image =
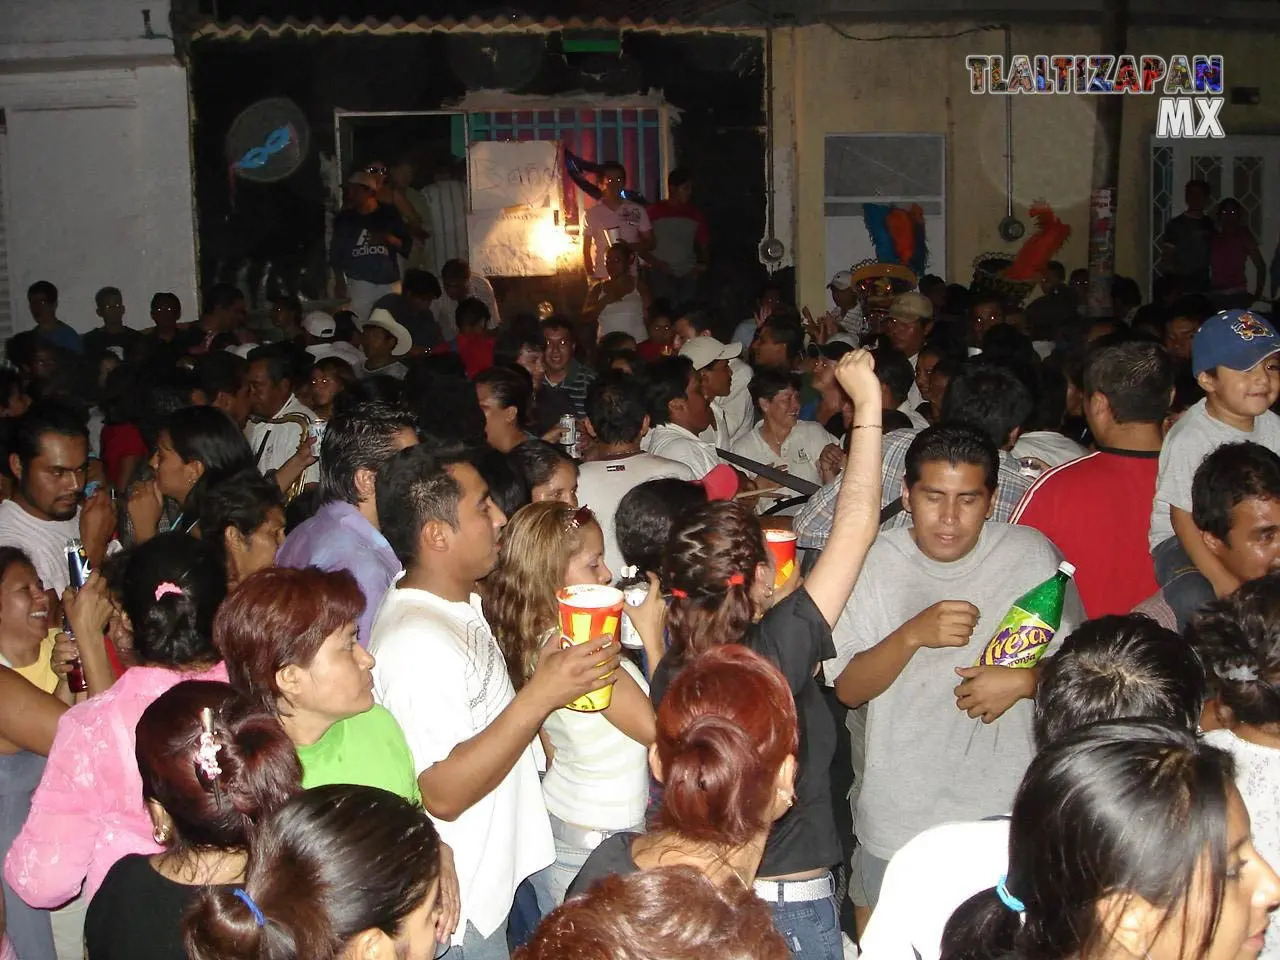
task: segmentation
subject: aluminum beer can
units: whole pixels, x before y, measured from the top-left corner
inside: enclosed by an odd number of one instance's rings
[[[65,551],[70,585],[78,590],[85,584],[91,571],[91,566],[79,537],[67,540]],[[87,691],[87,685],[79,658],[71,662],[68,674],[68,687],[74,694]],[[63,623],[65,632],[74,640],[74,635],[64,612]]]

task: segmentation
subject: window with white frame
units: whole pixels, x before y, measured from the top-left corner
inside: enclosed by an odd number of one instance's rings
[[[946,159],[945,136],[940,134],[828,134],[825,139],[824,172],[824,213],[826,229],[826,263],[828,276],[874,256],[874,248],[863,219],[863,204],[872,203],[901,206],[919,205],[924,213],[929,272],[945,275]]]

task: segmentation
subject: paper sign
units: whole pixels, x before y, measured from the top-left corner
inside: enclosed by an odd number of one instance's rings
[[[561,179],[557,164],[558,144],[552,141],[483,141],[469,144],[468,157],[473,212],[496,211],[515,206],[529,206],[536,209],[560,207]]]
[[[575,255],[573,242],[557,222],[557,212],[549,208],[539,209],[517,207],[505,210],[477,212],[468,216],[469,260],[472,270],[484,276],[515,277],[549,276],[557,273],[557,268],[567,269]]]

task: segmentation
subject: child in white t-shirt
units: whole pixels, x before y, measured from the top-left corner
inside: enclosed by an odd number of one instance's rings
[[[1250,311],[1230,310],[1210,316],[1193,338],[1192,370],[1207,396],[1184,414],[1167,435],[1161,454],[1149,536],[1149,540],[1159,586],[1194,567],[1206,578],[1194,602],[1198,605],[1234,591],[1240,583],[1206,547],[1191,517],[1192,478],[1204,457],[1223,444],[1251,440],[1280,454],[1280,417],[1269,411],[1280,392],[1280,339],[1271,325]]]

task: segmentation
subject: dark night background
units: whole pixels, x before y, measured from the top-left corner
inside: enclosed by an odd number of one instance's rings
[[[671,130],[672,166],[692,167],[696,177],[695,200],[710,219],[713,253],[710,289],[729,288],[728,301],[719,304],[728,321],[742,318],[764,274],[755,253],[764,231],[764,43],[758,35],[650,30],[594,31],[594,35],[621,37],[621,53],[565,54],[560,44],[568,31],[487,34],[458,28],[385,37],[346,33],[317,37],[257,35],[251,39],[199,36],[189,47],[195,127],[194,145],[203,282],[231,273],[243,261],[306,264],[315,272],[323,262],[324,194],[318,155],[334,153],[334,109],[392,111],[447,109],[472,89],[497,89],[549,98],[586,92],[615,98],[657,90],[680,115]],[[286,17],[324,20],[426,16],[435,19],[530,17],[548,23],[578,16],[611,16],[608,6],[579,0],[515,9],[445,7],[445,3],[410,4],[381,0],[353,5],[331,0],[309,3],[200,1],[197,10],[179,0],[174,17],[195,17],[194,23],[261,22],[267,27]],[[247,106],[272,95],[288,97],[306,112],[311,128],[311,147],[301,168],[287,179],[270,185],[230,180],[224,140],[232,121]],[[692,0],[644,0],[625,4],[630,18],[693,18]]]

